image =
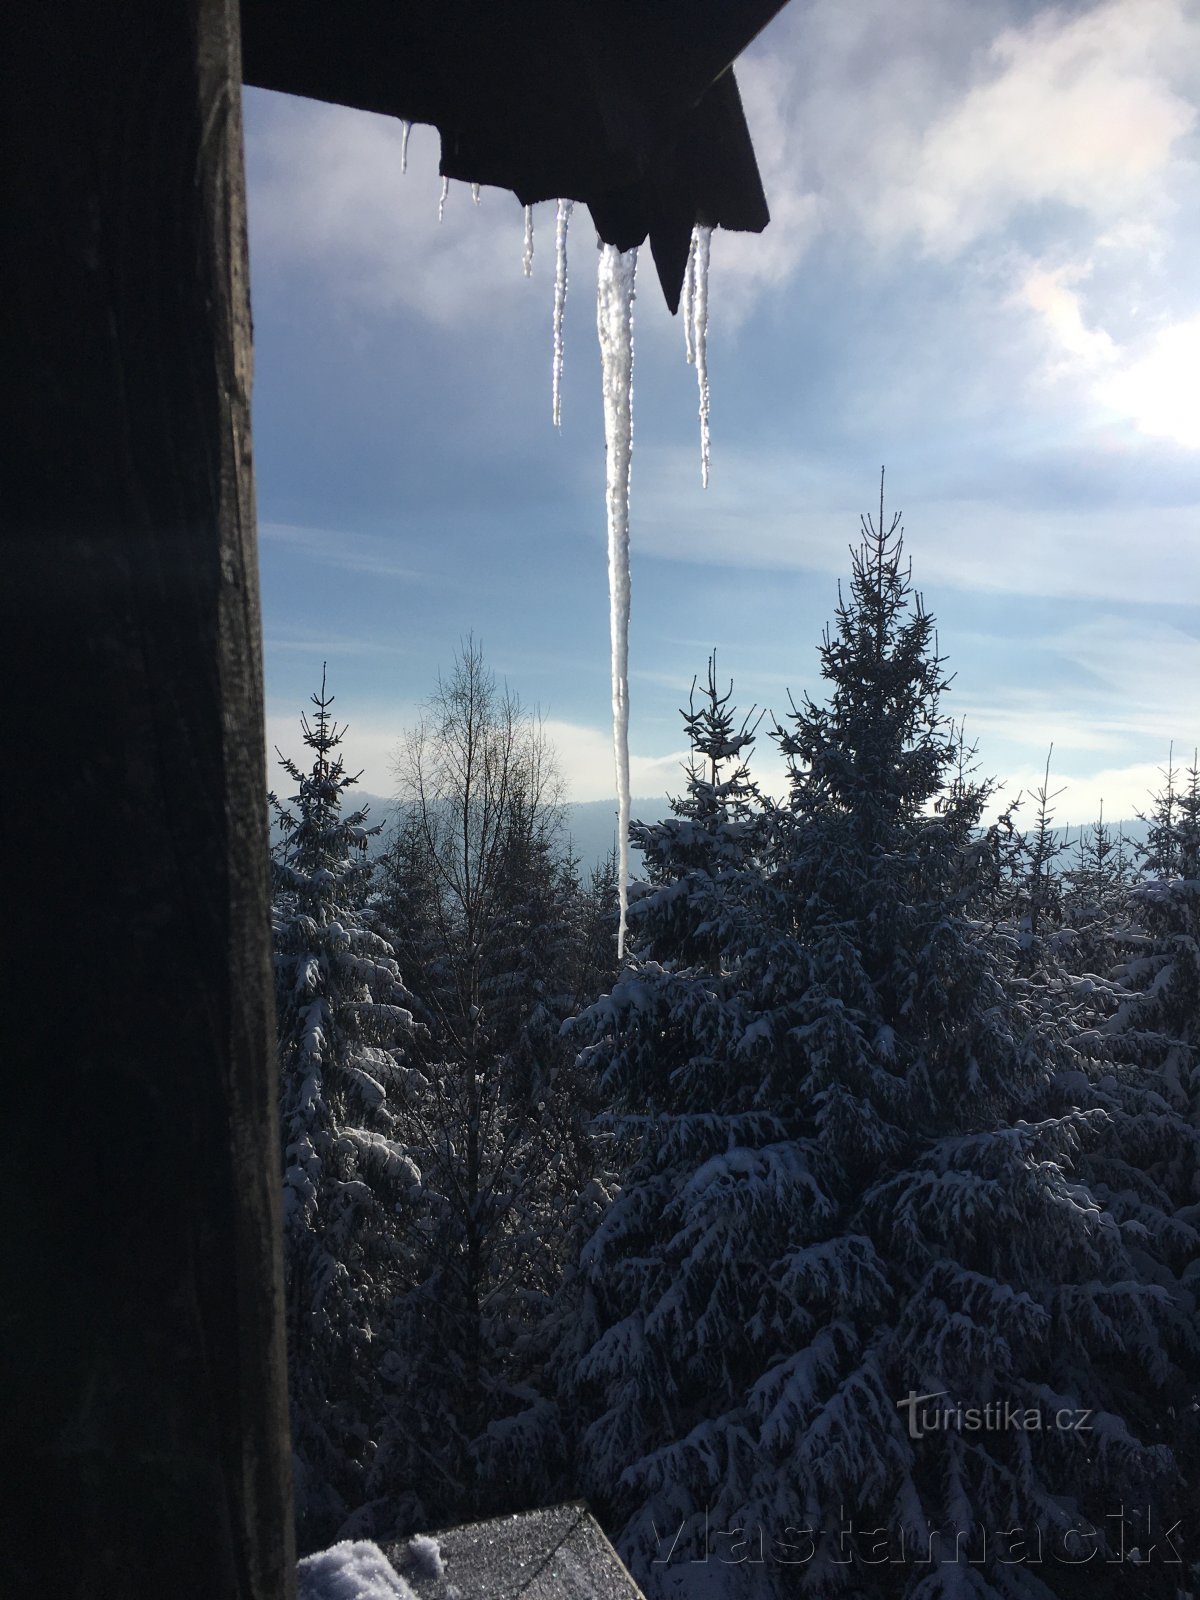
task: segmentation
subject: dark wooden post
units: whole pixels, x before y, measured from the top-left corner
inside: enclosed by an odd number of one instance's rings
[[[5,454],[3,591],[6,604],[9,936],[3,1053],[0,1321],[4,1375],[5,1592],[108,1600],[281,1600],[293,1588],[267,897],[259,610],[249,420],[251,366],[241,116],[241,70],[237,0],[41,2],[9,10],[4,26]]]

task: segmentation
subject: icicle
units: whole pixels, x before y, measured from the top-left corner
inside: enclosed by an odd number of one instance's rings
[[[601,249],[598,275],[597,322],[602,363],[606,453],[606,502],[607,506],[614,743],[618,796],[619,840],[619,906],[618,957],[623,956],[627,924],[629,861],[630,780],[628,733],[628,641],[630,602],[629,541],[629,504],[632,440],[633,307],[637,258],[636,248],[623,253],[607,243]]]
[[[708,488],[710,459],[709,392],[707,360],[708,286],[712,227],[698,226],[693,231],[693,270],[694,284],[692,300],[692,343],[699,390],[699,412],[701,436],[701,474],[703,487]]]
[[[471,183],[471,191],[473,202],[477,207],[481,204],[481,185],[477,182]]]
[[[409,138],[412,126],[411,121],[401,120],[401,146],[400,165],[401,175],[406,174],[407,167]]]
[[[528,278],[532,273],[534,246],[533,210],[531,205],[526,205],[524,209],[524,246],[523,265],[524,275]]]
[[[443,222],[445,206],[449,190],[449,181],[448,177],[443,176],[441,186],[438,210],[438,220],[439,224]]]
[[[567,264],[567,240],[569,223],[574,204],[572,200],[559,198],[557,205],[555,240],[556,257],[553,323],[552,396],[553,423],[556,428],[561,428],[561,386],[563,367],[563,322],[568,283]]]
[[[685,335],[686,357],[688,364],[692,364],[695,358],[694,337],[694,314],[696,279],[695,275],[696,253],[696,229],[692,230],[682,290],[682,317]]]

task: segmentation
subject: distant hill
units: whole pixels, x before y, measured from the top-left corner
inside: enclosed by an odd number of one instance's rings
[[[617,843],[617,807],[615,798],[569,804],[567,808],[566,828],[585,876],[608,856]],[[666,797],[633,797],[631,804],[632,820],[657,821],[670,814],[670,804]],[[640,870],[641,853],[635,849],[632,854],[632,868],[635,873]]]
[[[566,809],[566,830],[585,877],[606,858],[616,843],[617,827],[616,798],[567,804]],[[385,832],[372,841],[371,855],[383,849],[387,831],[397,807],[394,800],[359,790],[351,790],[350,799],[355,805],[368,807],[368,825],[383,823]],[[647,822],[658,821],[670,814],[670,801],[665,797],[634,797],[631,803],[631,818]],[[1129,845],[1141,845],[1147,840],[1148,824],[1135,818],[1109,823],[1111,837],[1123,834]],[[1079,824],[1054,829],[1060,839],[1067,833],[1069,845],[1073,847],[1081,834]],[[635,849],[631,865],[635,874],[640,870],[641,856]],[[278,828],[272,823],[271,844],[278,840]],[[1066,865],[1068,857],[1059,859]]]
[[[617,829],[617,813],[616,800],[571,803],[566,806],[566,831],[585,877],[606,858],[616,843]],[[384,824],[384,833],[372,839],[371,854],[377,854],[384,848],[387,832],[396,811],[396,801],[354,788],[347,797],[347,804],[368,809],[367,825]],[[630,811],[635,820],[656,821],[669,814],[669,801],[664,797],[634,797]],[[275,845],[280,835],[277,825],[272,820],[271,841]],[[633,871],[639,870],[640,852],[634,851]]]

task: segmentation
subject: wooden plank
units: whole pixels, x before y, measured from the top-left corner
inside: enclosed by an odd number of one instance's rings
[[[278,1164],[269,960],[259,614],[249,418],[250,344],[236,0],[93,0],[25,8],[6,24],[5,255],[7,293],[5,579],[24,779],[8,789],[21,814],[7,903],[21,909],[9,973],[14,1001],[6,1045],[3,1365],[16,1380],[5,1410],[6,1458],[20,1475],[4,1502],[6,1590],[63,1597],[282,1600],[294,1590],[282,1329]]]

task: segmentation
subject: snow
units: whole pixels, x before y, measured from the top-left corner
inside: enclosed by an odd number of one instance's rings
[[[408,1540],[407,1550],[414,1572],[421,1577],[435,1580],[443,1576],[445,1569],[439,1544],[436,1538],[426,1535],[416,1535]]]
[[[404,119],[401,124],[401,150],[400,163],[402,176],[407,170],[408,148],[412,125],[410,121]]]
[[[569,223],[574,204],[571,199],[559,199],[557,206],[555,237],[555,282],[553,324],[552,395],[553,424],[557,428],[561,428],[561,384],[563,368],[563,322],[568,283],[567,266],[567,240]]]
[[[688,261],[693,284],[691,299],[691,335],[688,348],[694,356],[699,392],[699,412],[701,435],[701,468],[702,486],[708,488],[710,459],[709,392],[707,358],[708,292],[709,268],[712,227],[698,226],[693,230],[693,247]]]
[[[443,220],[446,201],[449,189],[449,179],[443,175],[441,186],[438,210],[438,217],[439,225]]]
[[[628,912],[630,792],[628,723],[628,641],[630,602],[629,537],[629,501],[632,446],[633,307],[638,249],[622,252],[607,243],[601,247],[598,275],[597,322],[602,364],[606,452],[606,502],[607,506],[614,746],[618,792],[619,838],[619,906],[618,957],[623,956]]]
[[[526,205],[524,209],[524,243],[523,266],[524,275],[528,278],[532,273],[534,249],[534,237],[533,210],[531,205]]]
[[[415,1600],[412,1589],[393,1569],[381,1550],[372,1542],[347,1540],[301,1560],[297,1568],[297,1600]]]

